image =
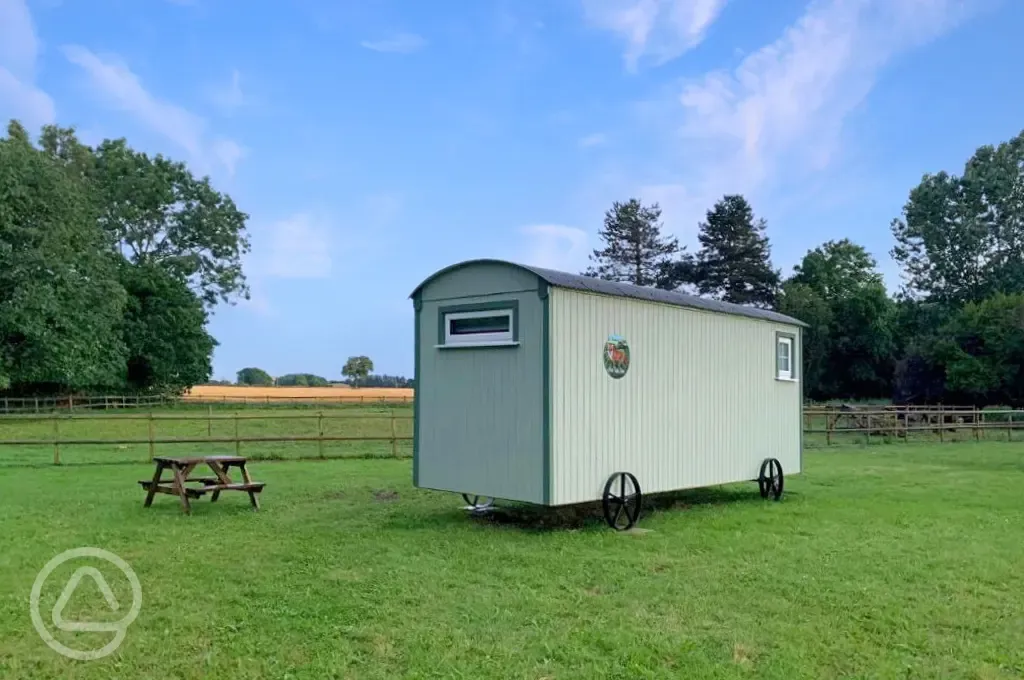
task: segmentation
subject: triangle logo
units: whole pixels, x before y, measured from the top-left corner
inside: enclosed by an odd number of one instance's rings
[[[112,611],[117,611],[120,606],[113,592],[101,572],[93,567],[83,566],[76,570],[65,586],[52,611],[52,621],[57,628],[64,631],[108,632],[118,630],[120,622],[89,622],[65,621],[63,617],[64,609],[85,576],[91,577]]]

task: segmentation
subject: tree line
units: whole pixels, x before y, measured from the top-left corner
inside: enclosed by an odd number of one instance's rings
[[[1009,141],[976,149],[959,176],[944,172],[925,174],[889,227],[894,240],[890,254],[901,269],[903,285],[890,295],[874,260],[864,247],[847,238],[827,241],[809,250],[787,277],[772,265],[766,220],[757,218],[743,195],[726,195],[709,210],[699,226],[699,251],[690,254],[675,238],[663,236],[659,204],[646,206],[636,199],[615,203],[607,212],[599,234],[604,246],[593,251],[586,275],[671,290],[690,292],[729,302],[777,310],[806,322],[802,360],[805,397],[814,400],[892,399],[897,403],[932,403],[1024,406],[1024,131]]]
[[[303,373],[287,374],[276,378],[263,369],[252,367],[244,368],[237,372],[235,385],[280,386],[325,387],[334,384],[345,384],[362,387],[413,387],[413,381],[400,376],[382,375],[373,374],[373,362],[369,357],[362,355],[349,357],[341,371],[344,380],[333,382],[317,374]]]
[[[238,209],[230,197],[215,190],[207,177],[196,178],[183,163],[133,150],[124,139],[105,140],[94,148],[81,143],[72,128],[45,125],[34,142],[19,121],[11,120],[0,142],[0,391],[17,396],[76,392],[129,393],[176,392],[209,379],[215,339],[205,329],[212,307],[249,295],[240,259],[250,249],[245,225],[249,216]]]

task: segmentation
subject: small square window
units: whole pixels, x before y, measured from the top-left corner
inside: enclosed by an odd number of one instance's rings
[[[444,345],[497,345],[513,343],[515,336],[514,329],[515,315],[513,309],[498,309],[494,310],[486,310],[444,313]]]
[[[793,340],[791,337],[777,336],[776,341],[776,378],[783,380],[794,380],[793,361]]]

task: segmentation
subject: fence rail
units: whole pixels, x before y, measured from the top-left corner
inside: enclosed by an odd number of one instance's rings
[[[216,404],[240,406],[297,405],[396,404],[412,404],[414,397],[409,395],[381,395],[341,394],[328,396],[320,395],[305,396],[268,394],[259,396],[204,395],[170,396],[126,395],[39,397],[0,397],[0,414],[25,413],[41,414],[56,411],[96,411],[172,407],[184,405],[212,405]]]
[[[140,462],[154,458],[158,447],[203,446],[213,453],[231,453],[257,458],[320,459],[338,457],[408,457],[411,453],[413,415],[409,409],[394,408],[379,412],[339,410],[307,410],[270,413],[222,412],[210,407],[204,412],[157,413],[140,411],[87,413],[56,411],[46,414],[17,413],[0,416],[0,466],[40,463],[40,448],[52,449],[52,463]],[[1016,440],[1024,430],[1024,411],[1001,409],[984,410],[959,408],[881,407],[806,407],[803,412],[804,446],[809,448],[879,442],[916,441]]]
[[[77,414],[56,411],[48,414],[13,414],[0,417],[0,466],[39,463],[39,448],[52,448],[52,463],[140,462],[153,459],[159,447],[182,445],[207,445],[212,453],[227,453],[223,447],[230,444],[235,455],[245,454],[253,458],[320,459],[339,457],[406,457],[412,438],[412,415],[402,408],[384,413],[356,413],[326,410],[269,414],[237,413],[216,413],[211,409],[205,413],[177,414],[171,413]],[[146,455],[144,459],[133,447],[145,447]],[[329,445],[345,445],[331,450]],[[67,460],[70,452],[75,460]]]

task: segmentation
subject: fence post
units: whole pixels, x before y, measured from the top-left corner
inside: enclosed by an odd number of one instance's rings
[[[35,413],[39,414],[39,398],[35,396],[34,401],[34,405]]]
[[[826,440],[827,446],[831,446],[832,442],[832,433],[833,423],[830,412],[826,411],[825,415],[826,435]]]
[[[1007,430],[1008,437],[1008,441],[1012,441],[1013,437],[1012,436],[1013,432],[1014,416],[1014,412],[1011,410],[1009,414],[1009,417],[1007,421],[1008,425]]]
[[[944,442],[944,427],[945,423],[944,418],[944,405],[940,405],[939,416],[938,415],[939,427],[939,436],[940,442]]]
[[[74,408],[74,399],[73,395],[69,395],[68,400],[68,408],[69,412],[73,412]]]
[[[53,461],[54,465],[60,465],[60,444],[59,421],[59,415],[56,410],[53,414],[53,433],[54,437],[53,441],[54,445],[54,459]]]
[[[149,459],[152,463],[155,453],[154,448],[155,450],[154,417],[151,410],[148,415],[148,426],[149,448]]]
[[[208,438],[212,437],[212,412],[213,414],[212,403],[208,407],[208,417],[207,424]]]
[[[396,423],[394,410],[392,407],[390,414],[391,440],[393,457],[398,457]]]
[[[239,439],[239,422],[238,415],[237,411],[233,413],[234,426],[235,446],[235,455],[240,457],[240,445],[241,443]]]
[[[973,410],[973,426],[975,437],[976,442],[980,440],[979,417],[979,412],[976,406]]]
[[[324,434],[323,413],[321,410],[318,414],[318,454],[321,459],[325,458],[324,449],[324,439],[323,441]]]

